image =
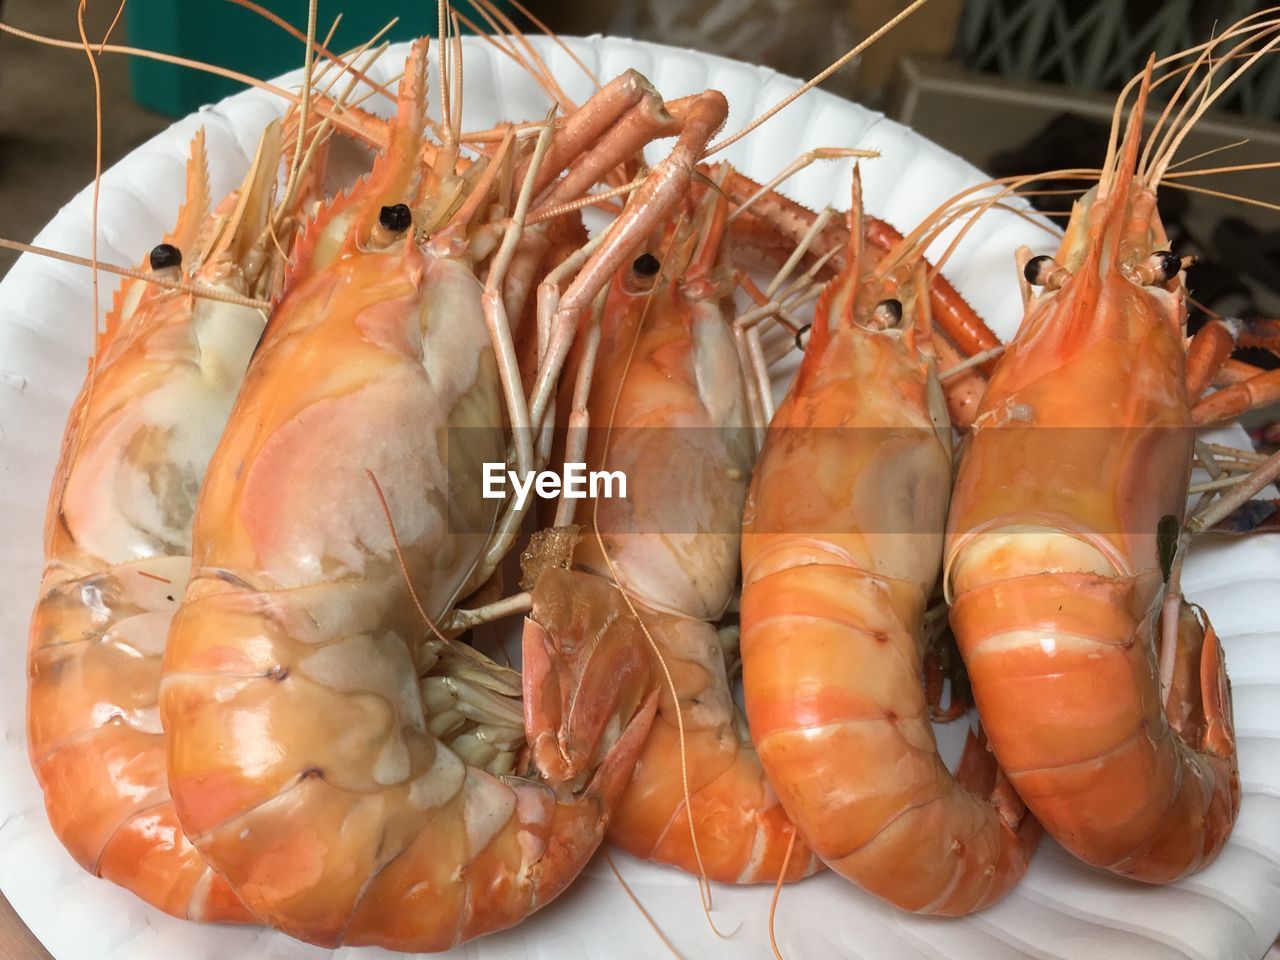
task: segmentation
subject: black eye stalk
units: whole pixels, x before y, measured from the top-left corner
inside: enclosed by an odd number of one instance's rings
[[[176,246],[166,243],[161,243],[154,247],[149,254],[149,262],[152,269],[157,271],[172,268],[180,268],[182,264],[182,253]]]
[[[1162,285],[1167,283],[1178,275],[1183,267],[1182,259],[1169,251],[1158,251],[1150,255],[1148,262],[1152,272],[1152,283]]]
[[[379,218],[379,224],[386,230],[393,233],[401,233],[407,230],[412,224],[412,213],[407,204],[401,203],[395,205],[383,206],[380,211]]]
[[[1041,255],[1031,259],[1025,264],[1023,272],[1027,282],[1034,286],[1045,286],[1050,276],[1059,268],[1053,256]]]
[[[1129,280],[1139,285],[1164,287],[1176,278],[1181,271],[1194,265],[1195,257],[1179,257],[1168,250],[1153,252],[1142,261],[1123,264],[1120,269]]]
[[[1025,280],[1032,286],[1043,287],[1050,291],[1055,291],[1063,287],[1070,279],[1070,273],[1058,263],[1054,257],[1047,255],[1032,257],[1024,266],[1023,273]]]
[[[888,299],[878,302],[873,311],[873,315],[883,329],[895,328],[901,324],[903,316],[903,308],[901,302],[896,299]]]
[[[653,255],[646,252],[637,257],[632,266],[633,271],[639,278],[648,279],[654,277],[660,272],[661,266],[661,262]]]

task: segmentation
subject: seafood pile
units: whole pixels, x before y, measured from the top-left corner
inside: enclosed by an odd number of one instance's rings
[[[1098,170],[1061,171],[1084,184],[1054,256],[1010,248],[1006,268],[1022,275],[1025,316],[1006,345],[943,277],[949,237],[1016,200],[1041,173],[964,190],[916,224],[880,221],[855,166],[852,193],[815,212],[786,197],[785,177],[810,162],[892,162],[846,148],[810,152],[771,180],[755,180],[714,156],[766,117],[719,141],[731,105],[717,89],[669,100],[634,69],[601,79],[579,104],[498,11],[494,41],[555,104],[550,114],[468,130],[458,35],[415,41],[393,90],[369,79],[378,39],[346,55],[309,41],[305,83],[263,132],[243,182],[225,198],[211,195],[203,133],[193,139],[176,223],[117,289],[65,433],[46,516],[45,569],[29,635],[29,754],[54,832],[81,866],[183,920],[267,925],[309,943],[435,952],[517,924],[567,890],[605,841],[708,883],[787,884],[828,869],[901,911],[959,917],[992,906],[1018,884],[1046,832],[1079,860],[1137,883],[1165,884],[1207,867],[1226,844],[1241,804],[1229,681],[1211,614],[1181,592],[1182,561],[1193,535],[1265,525],[1255,500],[1280,474],[1276,457],[1210,448],[1195,433],[1275,401],[1277,377],[1231,357],[1237,345],[1280,348],[1271,324],[1217,317],[1188,339],[1185,263],[1169,246],[1154,202],[1188,130],[1229,82],[1280,43],[1276,12],[1255,15],[1136,76],[1118,99],[1111,148]],[[589,494],[489,495],[491,467],[515,479],[567,472],[576,463],[593,478]],[[965,718],[971,689],[976,722],[954,771],[940,757],[932,723]],[[485,625],[521,618],[518,654],[484,643]],[[795,379],[776,406],[770,372],[800,356]],[[1168,104],[1152,132],[1142,126],[1153,90]],[[1188,504],[1194,467],[1212,475]],[[364,105],[391,96],[389,117]]]

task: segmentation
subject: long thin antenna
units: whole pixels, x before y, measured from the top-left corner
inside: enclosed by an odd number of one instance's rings
[[[621,885],[624,891],[668,949],[678,960],[684,960],[682,956],[623,877],[606,847],[602,851],[603,855],[611,870]]]
[[[329,48],[334,31],[342,15],[339,14],[324,43],[314,45],[317,53],[331,62],[340,66],[345,70],[354,73],[358,79],[394,101],[395,91],[370,78],[367,73],[345,62]],[[252,0],[227,0],[263,18],[300,41],[307,42],[307,35],[279,15]]]
[[[577,104],[567,96],[544,61],[511,19],[495,5],[481,0],[476,0],[475,8],[497,36],[504,36],[511,45],[507,50],[508,55],[525,69],[554,101],[556,101],[567,113],[577,109]],[[523,49],[528,58],[528,62],[516,51],[517,46]],[[474,25],[469,23],[472,29],[476,29]]]
[[[88,60],[93,79],[95,104],[95,171],[92,196],[91,215],[91,257],[89,265],[92,278],[92,343],[94,347],[89,363],[84,414],[86,419],[91,415],[98,363],[100,292],[98,265],[99,221],[99,206],[101,187],[103,144],[103,123],[101,79],[96,58],[90,46],[85,25],[86,0],[80,0],[77,9],[77,27],[84,52]],[[78,456],[87,431],[82,429],[76,431],[76,456]]]
[[[1280,36],[1273,36],[1261,48],[1250,55],[1216,87],[1211,87],[1212,80],[1222,67],[1221,63],[1211,65],[1202,83],[1202,98],[1181,128],[1170,129],[1152,157],[1152,170],[1148,179],[1148,186],[1153,189],[1160,181],[1169,164],[1196,122],[1228,89],[1234,82],[1264,56],[1272,52],[1280,43]],[[1280,23],[1271,22],[1258,32],[1263,36],[1280,33]],[[1232,55],[1240,52],[1257,37],[1250,36],[1229,51]],[[1225,35],[1233,38],[1240,33],[1238,26]]]
[[[303,157],[308,125],[314,74],[314,55],[318,0],[309,0],[305,50],[304,55],[304,80],[301,93],[302,98],[296,143],[287,182],[290,186],[290,193],[296,180]]]
[[[436,624],[427,613],[418,596],[411,578],[386,497],[376,476],[371,469],[366,467],[365,471],[373,487],[388,526],[396,556],[409,594],[413,604],[432,633],[441,641],[451,645],[451,641],[439,630]]]
[[[771,949],[776,960],[784,960],[776,938],[776,913],[781,891],[792,854],[797,834],[796,829],[793,825],[778,878],[772,893],[768,918],[768,929]]]
[[[1179,179],[1172,182],[1166,181],[1163,185],[1171,188],[1227,200],[1274,211],[1280,212],[1280,204],[1273,203],[1198,186],[1186,183]]]
[[[77,11],[77,26],[83,48],[88,60],[93,79],[96,125],[95,132],[94,177],[91,206],[91,254],[93,321],[96,342],[98,329],[100,302],[100,289],[98,273],[99,227],[99,212],[103,158],[103,112],[101,78],[96,58],[88,41],[85,23],[87,0],[79,0]]]
[[[273,94],[291,103],[301,104],[301,96],[279,86],[244,73],[193,59],[132,46],[113,44],[104,44],[99,47],[102,53],[122,54],[174,65],[229,79]],[[26,40],[54,48],[80,51],[84,51],[84,45],[75,41],[63,40],[15,27],[0,20],[0,32]],[[357,123],[337,112],[328,112],[328,116],[338,125],[358,136],[364,132]]]
[[[929,0],[915,0],[911,4],[829,66],[764,113],[752,121],[740,131],[710,146],[703,155],[703,159],[726,148],[741,139],[833,74],[926,4]]]
[[[120,22],[128,0],[122,0],[119,4],[116,12],[110,24],[98,46],[98,52],[100,56],[102,52],[102,46],[106,44]]]
[[[512,6],[518,11],[545,35],[551,39],[581,70],[597,89],[601,86],[598,77],[566,43],[527,7],[518,0],[510,0]],[[483,4],[487,0],[478,0]]]
[[[161,287],[185,292],[203,298],[268,311],[272,308],[271,302],[241,296],[204,285],[166,279],[137,269],[119,266],[66,253],[45,247],[0,238],[0,247],[22,253],[28,253],[98,270],[119,276],[142,281]]]

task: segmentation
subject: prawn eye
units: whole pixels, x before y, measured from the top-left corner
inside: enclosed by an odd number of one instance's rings
[[[152,270],[160,270],[175,267],[180,267],[182,263],[182,253],[176,246],[166,243],[161,243],[154,247],[149,254],[149,262]]]
[[[901,324],[903,313],[902,303],[896,299],[888,299],[878,302],[873,311],[873,317],[882,324],[884,328],[894,328]]]
[[[646,279],[656,276],[659,272],[661,268],[661,262],[653,255],[646,252],[637,257],[632,266],[633,271],[638,277]]]
[[[1054,258],[1048,255],[1041,255],[1031,259],[1025,264],[1023,272],[1027,282],[1034,286],[1045,286],[1049,279],[1059,268]]]
[[[412,214],[410,208],[403,203],[393,205],[383,206],[380,211],[379,223],[383,228],[392,233],[400,233],[408,229],[412,224]]]
[[[1159,251],[1152,254],[1148,259],[1148,264],[1152,270],[1153,284],[1165,284],[1178,275],[1183,267],[1182,259],[1169,251]]]

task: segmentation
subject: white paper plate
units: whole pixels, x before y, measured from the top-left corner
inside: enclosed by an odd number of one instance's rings
[[[1208,608],[1223,639],[1234,687],[1244,802],[1234,837],[1211,869],[1165,889],[1129,883],[1084,867],[1051,842],[1042,844],[1023,883],[997,907],[961,921],[901,915],[828,873],[784,890],[776,920],[782,950],[792,960],[838,956],[898,960],[945,958],[1261,958],[1280,929],[1280,608],[1280,536],[1199,545],[1184,571],[1188,593]],[[0,285],[0,595],[0,887],[57,960],[177,960],[181,958],[319,958],[330,954],[270,931],[193,925],[171,919],[76,866],[52,835],[27,758],[24,722],[26,628],[40,576],[42,513],[67,411],[85,373],[91,339],[89,275],[83,269],[25,255]],[[963,186],[982,179],[977,169],[882,116],[823,93],[812,93],[729,151],[725,157],[755,177],[771,176],[802,149],[823,145],[877,147],[885,158],[862,165],[869,210],[906,229]],[[273,97],[250,91],[179,122],[105,174],[100,207],[100,257],[113,263],[135,264],[172,224],[182,192],[183,164],[193,130],[206,126],[214,191],[227,192],[240,178],[263,125],[283,108]],[[600,858],[596,858],[564,898],[513,930],[468,944],[450,956],[516,957],[654,957],[666,951]],[[685,956],[768,957],[768,889],[715,888],[715,920],[731,937],[719,940],[707,926],[690,877],[613,854],[630,886]],[[575,51],[603,78],[636,66],[670,98],[716,86],[733,105],[727,130],[734,130],[797,86],[773,72],[706,55],[623,39],[569,40]],[[1002,336],[1012,332],[1021,313],[1011,253],[1020,243],[1046,247],[1046,234],[1014,216],[997,214],[984,219],[945,271]],[[478,42],[466,41],[467,128],[544,115],[546,100],[515,66]],[[788,192],[806,204],[848,206],[848,162],[810,168],[788,183]],[[42,245],[88,255],[90,198],[86,189],[37,238]],[[561,50],[534,40],[572,97],[584,100],[591,86]],[[374,73],[388,80],[403,62],[403,51],[392,51]],[[347,948],[332,955],[363,960],[394,956],[378,950]],[[104,275],[104,306],[113,283]]]

